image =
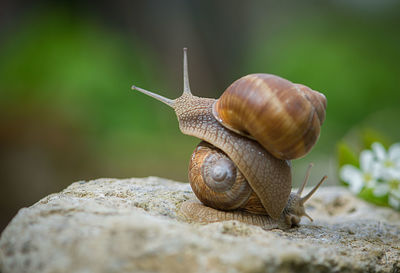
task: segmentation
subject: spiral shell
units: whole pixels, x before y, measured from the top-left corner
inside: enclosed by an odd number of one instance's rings
[[[196,148],[193,153],[189,166],[189,180],[193,191],[197,197],[203,204],[216,209],[228,211],[230,210],[241,209],[257,214],[267,214],[261,202],[248,183],[243,175],[232,161],[224,152],[212,145],[203,141]]]
[[[277,76],[269,74],[251,74],[239,79],[230,85],[213,106],[213,114],[219,122],[227,128],[241,134],[255,139],[267,150],[277,158],[289,160],[301,157],[308,153],[318,139],[321,126],[325,119],[326,99],[324,95],[301,84],[296,84]]]

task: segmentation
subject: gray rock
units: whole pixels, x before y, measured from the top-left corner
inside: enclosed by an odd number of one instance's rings
[[[153,177],[139,179],[102,179],[86,182],[76,182],[63,191],[46,197],[30,207],[21,209],[1,235],[0,242],[0,273],[19,272],[206,272],[400,272],[400,214],[388,208],[375,207],[356,198],[343,188],[337,187],[322,188],[308,203],[307,211],[316,220],[312,223],[304,217],[300,227],[288,231],[276,230],[266,231],[259,227],[233,221],[202,225],[183,222],[177,214],[177,208],[183,201],[194,197],[189,185]]]

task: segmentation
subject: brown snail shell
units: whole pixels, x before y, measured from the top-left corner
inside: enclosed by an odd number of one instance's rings
[[[238,133],[255,139],[267,150],[277,158],[290,160],[301,157],[308,153],[318,139],[321,126],[325,118],[326,100],[324,95],[301,84],[296,84],[277,76],[269,74],[250,74],[239,79],[229,86],[213,106],[213,114],[219,122],[227,128]]]
[[[194,193],[203,204],[216,209],[227,211],[238,209],[244,210],[256,214],[262,214],[266,215],[267,213],[258,197],[254,192],[243,175],[232,160],[221,150],[203,140],[197,146],[192,155],[189,165],[189,181]]]

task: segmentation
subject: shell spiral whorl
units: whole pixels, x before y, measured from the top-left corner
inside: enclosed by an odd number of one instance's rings
[[[223,152],[219,149],[208,143],[203,141],[196,148],[193,153],[189,166],[189,180],[194,193],[203,203],[211,207],[222,210],[231,210],[239,208],[246,204],[253,191],[242,174],[237,168],[230,158]]]
[[[269,74],[251,74],[239,79],[230,85],[213,106],[213,114],[222,125],[238,133],[255,139],[266,149],[277,158],[290,160],[301,157],[308,153],[319,137],[320,127],[325,119],[326,99],[324,95],[300,84],[296,84],[277,76]]]

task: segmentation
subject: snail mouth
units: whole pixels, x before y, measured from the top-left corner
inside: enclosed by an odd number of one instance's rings
[[[287,217],[287,221],[289,225],[291,228],[296,227],[298,227],[301,220],[301,218],[295,215],[290,215]]]

